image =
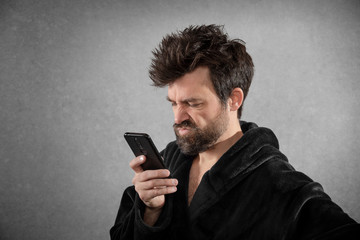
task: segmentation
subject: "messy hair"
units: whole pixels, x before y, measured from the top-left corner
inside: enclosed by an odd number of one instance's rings
[[[149,75],[153,82],[153,86],[162,87],[167,86],[177,79],[201,66],[209,68],[210,73],[210,77],[216,93],[222,103],[225,105],[234,88],[240,87],[244,94],[244,100],[247,95],[254,73],[254,67],[251,56],[246,51],[245,42],[239,39],[229,39],[228,35],[224,33],[223,26],[215,25],[201,25],[199,26],[190,26],[182,31],[179,31],[165,36],[157,48],[152,51],[153,56],[149,72]],[[238,118],[240,119],[242,110],[242,105],[238,111]]]

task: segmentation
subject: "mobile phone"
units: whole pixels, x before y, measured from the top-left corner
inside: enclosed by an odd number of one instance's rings
[[[146,157],[146,161],[141,165],[144,171],[145,170],[151,170],[162,169],[166,168],[159,152],[155,146],[151,138],[148,134],[144,133],[126,132],[124,136],[128,144],[132,150],[136,157],[140,155],[145,155]]]

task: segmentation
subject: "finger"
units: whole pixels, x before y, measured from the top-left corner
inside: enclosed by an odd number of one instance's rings
[[[138,175],[138,181],[143,182],[154,179],[161,179],[166,178],[170,176],[170,171],[166,169],[159,169],[157,170],[149,170],[145,171],[142,173]]]
[[[177,179],[172,179],[166,178],[169,176],[170,172],[165,169],[161,169],[163,170],[148,170],[141,173],[135,174],[132,180],[133,185],[135,185],[136,190],[139,191],[151,189],[155,187],[166,186],[176,186],[178,182]]]
[[[146,156],[142,155],[139,156],[131,160],[129,164],[132,169],[133,169],[135,173],[139,173],[143,172],[143,168],[142,170],[141,164],[143,164],[146,160]]]
[[[164,188],[169,187],[174,187],[178,185],[178,180],[176,179],[155,179],[153,180],[152,180],[144,182],[138,184],[137,189],[140,190],[147,190]]]
[[[177,191],[177,187],[173,186],[173,187],[157,188],[147,191],[148,192],[149,192],[150,197],[153,198],[159,196],[173,193]]]
[[[141,191],[139,194],[139,196],[143,201],[147,202],[156,197],[164,195],[173,193],[177,191],[177,187],[173,186],[174,187],[157,188],[145,191]]]

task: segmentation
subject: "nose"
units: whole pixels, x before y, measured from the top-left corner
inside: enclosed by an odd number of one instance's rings
[[[184,109],[181,107],[177,106],[173,108],[174,116],[174,118],[175,124],[179,124],[183,122],[184,121],[189,119],[189,116],[185,109]]]

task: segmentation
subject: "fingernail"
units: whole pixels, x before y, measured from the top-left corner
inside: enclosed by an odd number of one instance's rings
[[[178,183],[178,182],[175,178],[173,181],[174,186],[175,185],[179,184]]]
[[[140,156],[139,160],[142,162],[143,160],[144,162],[144,156]]]

